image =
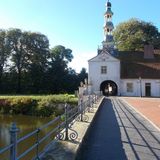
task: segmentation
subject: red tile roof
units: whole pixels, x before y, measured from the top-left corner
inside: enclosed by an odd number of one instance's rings
[[[156,50],[154,53],[154,59],[144,59],[144,53],[142,52],[119,52],[117,59],[118,58],[119,58],[121,62],[121,78],[123,79],[127,79],[131,78],[132,79],[136,78],[136,79],[140,77],[142,78],[149,79],[160,79],[160,50]]]

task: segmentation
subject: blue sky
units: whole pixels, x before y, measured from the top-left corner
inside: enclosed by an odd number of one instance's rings
[[[69,65],[74,68],[78,73],[82,67],[87,68],[87,60],[91,58],[96,55],[97,48],[101,43],[103,39],[103,28],[104,20],[103,15],[105,11],[105,4],[107,0],[54,0],[0,0],[0,28],[19,28],[23,30],[40,32],[46,35],[50,41],[50,47],[61,44],[68,48],[72,49],[74,57],[73,62]],[[147,21],[151,22],[160,29],[160,16],[159,12],[160,0],[154,0],[151,1],[147,0],[111,0],[112,5],[112,9],[114,13],[113,20],[115,26],[119,23],[127,20],[134,17]]]

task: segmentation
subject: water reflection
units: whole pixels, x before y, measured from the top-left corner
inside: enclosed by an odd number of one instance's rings
[[[18,115],[13,116],[9,115],[0,115],[0,148],[1,148],[9,144],[10,142],[10,136],[9,129],[12,123],[12,122],[16,122],[17,126],[20,130],[20,132],[18,134],[18,138],[19,138],[27,134],[51,120],[54,118],[52,117],[49,118],[39,117],[30,116]],[[35,142],[35,136],[32,137],[26,141],[20,144],[19,144],[18,148],[18,152],[20,153],[24,151],[23,150]],[[6,154],[5,156],[4,154],[2,158],[0,154],[0,159],[6,159]],[[41,134],[42,137],[47,131],[47,130],[44,130]],[[29,157],[25,158],[28,160],[29,160]]]

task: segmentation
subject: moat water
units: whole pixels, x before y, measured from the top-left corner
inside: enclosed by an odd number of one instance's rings
[[[0,149],[1,149],[7,145],[11,144],[10,143],[10,134],[9,129],[12,123],[15,122],[17,126],[20,130],[18,134],[18,138],[19,138],[33,131],[39,127],[40,127],[48,122],[54,118],[48,118],[31,116],[17,115],[13,116],[9,115],[0,115]],[[19,144],[17,150],[18,150],[18,154],[22,153],[22,152],[34,143],[36,142],[36,135],[35,135],[30,138],[24,141]],[[31,152],[25,157],[21,159],[23,160],[28,160],[32,159],[33,155],[35,154],[35,150]],[[0,155],[0,160],[8,160],[9,158],[9,152],[4,153],[6,154]],[[41,136],[45,135],[48,131],[50,129],[45,129],[47,130],[41,131],[40,136]],[[49,142],[45,142],[43,143],[47,143]],[[50,141],[51,139],[47,140]],[[41,144],[44,145],[46,144]],[[42,145],[41,148],[43,147]]]

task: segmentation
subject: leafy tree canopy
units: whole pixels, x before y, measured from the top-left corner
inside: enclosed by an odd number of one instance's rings
[[[59,45],[55,46],[55,47],[51,49],[51,57],[53,61],[56,60],[63,60],[67,63],[72,61],[73,58],[72,51],[71,49],[68,49],[61,45]]]
[[[80,83],[81,82],[85,83],[84,82],[84,80],[88,78],[88,74],[86,70],[86,68],[82,68],[78,76],[79,76]]]
[[[115,43],[118,49],[118,50],[125,51],[132,51],[143,50],[145,44],[151,44],[156,48],[160,48],[160,34],[157,28],[151,23],[143,21],[136,19],[131,19],[127,21],[119,24],[116,28],[113,34],[114,36]]]
[[[84,80],[87,76],[86,70],[82,69],[81,73],[77,74],[73,69],[68,66],[69,62],[73,60],[72,50],[65,47],[61,45],[58,45],[51,49],[49,47],[49,41],[46,35],[36,32],[25,31],[15,28],[10,28],[12,29],[4,30],[0,29],[0,94],[16,93],[21,94],[39,94],[68,93],[74,93],[74,91],[78,89],[80,82]]]

